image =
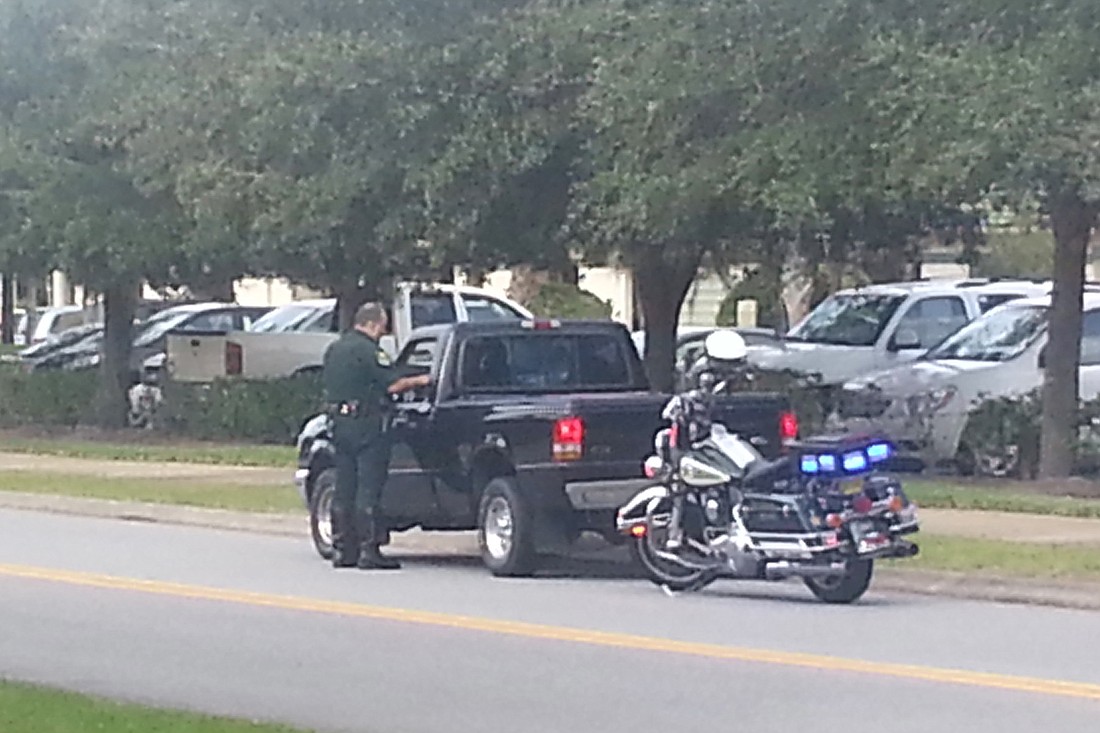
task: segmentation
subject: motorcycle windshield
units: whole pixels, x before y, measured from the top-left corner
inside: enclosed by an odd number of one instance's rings
[[[696,459],[727,475],[732,479],[738,479],[744,476],[745,469],[726,454],[724,450],[718,447],[713,440],[708,439],[697,446],[691,455]]]
[[[750,444],[725,430],[722,425],[714,425],[711,430],[710,441],[724,454],[744,473],[752,463],[764,459],[762,455]]]

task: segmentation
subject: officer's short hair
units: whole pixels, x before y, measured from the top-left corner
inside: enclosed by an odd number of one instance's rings
[[[372,324],[385,324],[386,312],[382,304],[375,302],[369,302],[360,306],[357,310],[354,317],[354,324],[357,326],[366,326]]]

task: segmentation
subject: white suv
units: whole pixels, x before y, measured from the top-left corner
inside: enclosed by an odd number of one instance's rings
[[[863,374],[889,368],[914,359],[968,323],[999,304],[1018,298],[1041,296],[1050,292],[1050,283],[1021,280],[940,279],[872,285],[838,291],[821,303],[774,345],[749,347],[749,359],[755,366],[772,370],[789,370],[804,374],[818,374],[825,385],[838,385]]]

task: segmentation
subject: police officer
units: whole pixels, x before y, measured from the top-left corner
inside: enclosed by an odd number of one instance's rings
[[[391,448],[385,422],[390,395],[429,384],[430,377],[399,374],[378,341],[389,327],[385,309],[379,303],[367,303],[356,311],[353,327],[327,348],[323,360],[323,381],[329,412],[333,420],[333,435],[337,478],[331,507],[333,564],[337,568],[356,567],[363,569],[396,569],[401,566],[396,560],[383,556],[378,548],[385,543],[387,530],[380,518],[382,490],[387,478]]]

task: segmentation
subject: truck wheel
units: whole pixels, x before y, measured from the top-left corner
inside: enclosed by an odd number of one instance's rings
[[[479,547],[483,562],[494,575],[500,577],[517,577],[531,575],[537,567],[537,557],[533,540],[534,528],[534,517],[528,502],[521,494],[514,480],[509,478],[497,478],[490,481],[483,492],[479,505],[477,534]]]
[[[862,597],[869,587],[873,573],[873,561],[864,559],[849,560],[847,570],[844,575],[830,578],[805,578],[804,582],[811,591],[818,599],[831,604],[850,604]]]
[[[316,550],[325,560],[329,560],[333,557],[331,514],[331,507],[333,495],[335,490],[336,474],[335,469],[330,467],[323,470],[316,478],[310,500],[310,523],[312,540]]]

